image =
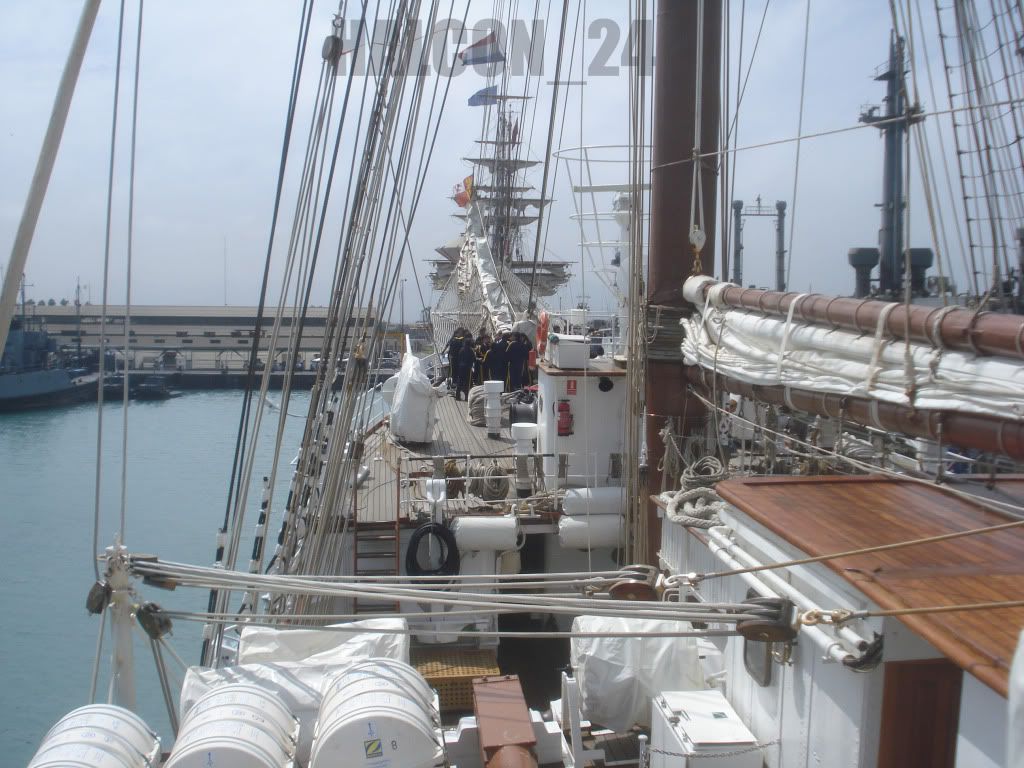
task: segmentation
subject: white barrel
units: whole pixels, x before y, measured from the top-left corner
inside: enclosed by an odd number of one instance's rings
[[[566,491],[562,504],[565,514],[572,516],[605,515],[622,514],[625,509],[625,489],[620,486],[570,489]]]
[[[355,664],[326,684],[321,705],[308,768],[334,768],[341,766],[386,765],[390,768],[431,768],[444,763],[444,752],[437,735],[440,722],[433,693],[421,675],[411,666],[393,659],[370,659]]]
[[[504,551],[516,548],[520,532],[518,520],[515,515],[489,516],[463,516],[456,517],[452,527],[459,549],[464,552],[475,551]]]
[[[483,383],[484,391],[487,393],[500,395],[504,389],[504,382],[500,380],[488,380]]]
[[[575,517],[564,515],[558,521],[559,540],[562,547],[568,549],[590,549],[620,546],[623,540],[623,519],[621,515],[596,515],[589,517]]]
[[[211,764],[218,768],[283,768],[292,764],[298,727],[296,719],[273,693],[257,686],[242,684],[229,684],[212,689],[191,708],[181,725],[175,747],[164,768],[208,768]]]
[[[94,704],[73,710],[50,729],[29,764],[29,768],[147,768],[160,764],[160,739],[140,717],[128,710],[114,705]]]

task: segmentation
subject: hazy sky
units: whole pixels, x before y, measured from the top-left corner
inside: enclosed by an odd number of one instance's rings
[[[233,304],[255,304],[268,234],[299,12],[298,0],[150,0],[145,5],[139,125],[133,300],[137,303],[222,304],[225,296],[224,254],[227,249],[227,300]],[[853,284],[845,253],[850,246],[876,245],[882,159],[879,132],[868,129],[803,142],[796,204],[792,201],[795,143],[738,154],[736,195],[743,199],[788,200],[793,222],[792,288],[848,294]],[[28,263],[29,296],[38,299],[72,297],[78,275],[96,304],[101,290],[105,200],[118,4],[107,0],[100,12]],[[76,0],[5,0],[0,5],[0,175],[0,262],[6,264],[57,83],[82,4]],[[873,69],[887,57],[890,5],[883,0],[813,0],[811,10],[803,134],[855,125],[862,105],[882,101],[883,85],[872,80]],[[806,1],[771,0],[739,119],[740,146],[796,136]],[[466,107],[466,98],[485,84],[481,74],[469,71],[455,77],[412,238],[413,253],[428,302],[425,259],[460,230],[450,190],[471,169],[461,158],[473,154],[483,110]],[[569,118],[557,147],[620,143],[626,139],[628,77],[623,69],[617,77],[584,73],[585,86],[571,88]],[[584,290],[597,309],[608,299],[581,253],[565,167],[551,193],[549,252],[578,264],[570,288],[574,302]],[[119,142],[110,301],[123,300],[128,143]],[[750,221],[746,230],[745,283],[773,283],[774,227],[769,219]],[[590,70],[603,39],[599,18],[625,25],[622,0],[586,1],[586,28],[602,36],[587,40],[582,60]],[[318,71],[321,44],[338,2],[317,2],[308,50],[307,73]],[[918,186],[911,191],[913,245],[932,245]],[[532,157],[543,155],[550,86],[542,84]],[[748,0],[744,57],[746,67],[764,4]],[[543,82],[553,80],[557,14],[546,22],[548,45]],[[307,77],[300,105],[298,131],[303,136],[316,79]],[[420,310],[411,265],[405,266],[407,318]],[[472,0],[470,26],[486,19],[494,3]],[[329,271],[324,269],[313,303],[326,303]],[[126,140],[130,105],[125,88],[119,131]],[[737,52],[740,3],[732,3],[734,56]],[[282,220],[287,227],[295,189],[289,187]],[[136,3],[129,2],[129,40],[133,39]],[[954,276],[963,274],[958,254],[952,259]],[[536,168],[529,180],[539,188],[542,172]],[[611,60],[617,64],[624,44],[620,39]],[[456,0],[454,16],[461,17],[465,2]],[[529,17],[534,3],[521,2]],[[610,210],[608,196],[597,207]]]

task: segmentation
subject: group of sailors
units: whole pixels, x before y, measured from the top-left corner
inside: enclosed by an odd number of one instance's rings
[[[500,332],[494,340],[483,332],[474,337],[466,328],[456,329],[447,345],[447,352],[450,368],[455,385],[457,401],[463,393],[468,401],[469,388],[489,380],[500,380],[504,382],[504,391],[516,391],[532,383],[528,364],[533,345],[526,334],[508,331]]]

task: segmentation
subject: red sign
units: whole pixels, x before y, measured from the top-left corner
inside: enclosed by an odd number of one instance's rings
[[[573,379],[567,379],[566,384],[566,391],[567,395],[577,395],[577,380]]]

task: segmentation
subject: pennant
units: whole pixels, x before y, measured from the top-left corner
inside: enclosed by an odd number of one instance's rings
[[[464,65],[482,64],[496,62],[504,62],[505,58],[498,44],[495,32],[491,32],[478,42],[468,47],[458,55]]]
[[[496,104],[499,102],[497,91],[499,86],[494,85],[483,89],[472,95],[468,100],[468,105],[472,107],[479,106],[488,106]]]

